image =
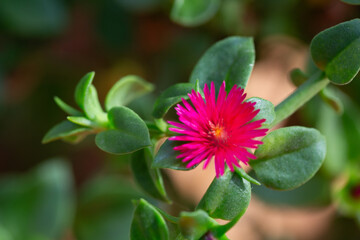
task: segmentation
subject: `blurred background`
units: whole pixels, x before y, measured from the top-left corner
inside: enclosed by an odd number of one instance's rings
[[[296,67],[311,72],[308,49],[311,40],[318,32],[337,24],[360,16],[360,8],[335,0],[239,0],[205,1],[212,9],[199,8],[179,15],[174,9],[174,0],[0,0],[0,240],[60,240],[99,240],[128,239],[133,209],[131,199],[146,197],[134,184],[129,166],[129,156],[114,156],[103,152],[95,146],[93,135],[76,145],[59,141],[41,145],[41,139],[52,126],[64,119],[65,115],[54,103],[53,97],[58,96],[71,105],[75,105],[73,94],[76,84],[86,72],[96,71],[94,83],[102,103],[107,92],[118,79],[129,74],[139,75],[156,86],[155,92],[132,103],[130,107],[145,119],[151,119],[152,104],[160,92],[175,83],[188,81],[192,69],[205,50],[217,41],[231,35],[253,36],[256,48],[256,64],[247,88],[248,96],[262,97],[278,104],[296,88],[289,78],[289,72]],[[317,128],[327,137],[328,155],[324,165],[314,179],[297,190],[278,192],[261,187],[253,187],[254,194],[248,211],[228,235],[230,239],[360,239],[360,150],[358,146],[360,138],[360,81],[353,81],[350,85],[328,89],[342,102],[342,111],[335,111],[319,96],[281,125],[303,125]],[[196,205],[214,177],[213,166],[204,171],[198,169],[186,172],[165,171],[165,178],[169,193],[176,201],[185,203],[185,209]],[[175,214],[184,208],[175,206],[168,210]]]

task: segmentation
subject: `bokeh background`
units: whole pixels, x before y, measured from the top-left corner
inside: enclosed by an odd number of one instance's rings
[[[296,88],[289,79],[289,72],[294,68],[305,69],[308,65],[308,48],[311,40],[318,32],[337,24],[360,16],[360,8],[335,0],[223,0],[215,14],[206,21],[190,26],[184,26],[171,20],[172,0],[0,0],[0,214],[0,240],[47,240],[58,239],[99,240],[128,239],[133,208],[130,200],[142,197],[149,198],[133,183],[128,156],[115,156],[104,153],[94,145],[94,137],[90,136],[76,146],[59,141],[43,145],[40,140],[52,126],[64,119],[65,115],[54,103],[53,97],[57,96],[74,106],[73,94],[76,84],[86,72],[96,71],[94,83],[102,103],[107,92],[118,79],[129,74],[135,74],[155,84],[156,91],[132,103],[131,107],[145,119],[151,119],[152,104],[160,92],[175,83],[188,81],[192,69],[205,50],[217,41],[231,35],[253,36],[256,48],[256,64],[247,89],[248,95],[262,97],[277,104]],[[253,187],[255,195],[246,214],[229,234],[230,239],[360,239],[360,189],[359,163],[360,117],[358,107],[360,100],[360,81],[354,81],[350,85],[339,88],[342,93],[337,93],[344,102],[344,115],[337,114],[317,97],[282,125],[302,125],[319,128],[327,137],[330,148],[325,165],[311,182],[298,190],[280,193],[263,188]],[[206,171],[199,169],[187,172],[165,171],[169,194],[185,206],[174,206],[167,210],[175,214],[182,210],[195,206],[214,177],[212,166]],[[347,201],[347,195],[354,197],[354,201]],[[162,204],[150,199],[154,204]],[[56,201],[56,209],[51,207]]]

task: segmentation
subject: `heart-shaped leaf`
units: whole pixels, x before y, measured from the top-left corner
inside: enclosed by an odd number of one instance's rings
[[[226,81],[226,87],[229,91],[235,83],[242,88],[246,87],[249,78],[255,61],[255,53],[253,39],[248,37],[239,37],[235,36],[226,38],[216,43],[208,49],[198,62],[193,70],[190,78],[190,82],[195,84],[198,79],[202,89],[205,83],[207,83],[209,87],[213,81],[218,92],[223,81]]]
[[[180,83],[172,86],[164,91],[158,98],[155,103],[153,111],[153,116],[156,118],[163,118],[170,108],[177,103],[181,101],[182,98],[187,99],[189,98],[188,95],[195,86],[194,84],[188,83]]]
[[[251,186],[249,182],[243,178],[239,177],[239,175],[230,171],[226,171],[224,175],[218,178],[215,178],[199,203],[196,209],[202,209],[206,211],[211,217],[223,219],[230,220],[243,214],[246,210],[249,204],[251,196]]]
[[[204,23],[211,19],[215,15],[219,8],[220,4],[220,0],[175,0],[171,12],[171,19],[176,22],[182,25],[187,26],[196,26]]]
[[[100,133],[96,135],[95,141],[97,146],[104,151],[115,154],[123,154],[130,153],[143,148],[151,145],[151,143],[148,129],[145,123],[135,112],[130,109],[126,107],[113,107],[108,113],[108,118],[111,125],[113,129],[108,130]]]
[[[131,240],[169,240],[169,234],[167,226],[165,221],[159,212],[150,204],[146,200],[142,199],[134,203],[136,207],[132,223],[130,232]]]
[[[247,100],[247,102],[256,102],[255,109],[260,109],[259,113],[254,117],[252,121],[254,121],[262,119],[266,119],[266,120],[262,125],[263,127],[267,127],[271,125],[274,120],[275,120],[276,116],[274,109],[274,105],[269,101],[261,98],[256,97],[252,97]]]
[[[161,146],[156,155],[152,164],[153,169],[154,168],[167,168],[177,170],[183,170],[185,171],[190,170],[196,167],[197,165],[190,168],[186,167],[187,163],[182,162],[182,160],[178,158],[175,158],[179,155],[179,151],[174,150],[174,147],[184,143],[173,141],[171,141],[167,139]]]
[[[263,144],[259,146],[255,153],[258,159],[250,162],[260,182],[271,188],[281,190],[287,190],[296,188],[303,184],[313,177],[323,163],[326,152],[326,144],[324,136],[318,131],[315,129],[295,126],[278,129],[272,132],[262,139]]]
[[[310,48],[312,57],[316,65],[325,72],[330,81],[336,84],[347,84],[353,80],[360,70],[360,19],[355,19],[337,25],[321,32],[312,39]]]
[[[107,111],[114,107],[127,105],[129,103],[133,100],[149,92],[153,91],[154,87],[152,84],[147,82],[143,79],[137,76],[130,75],[122,78],[111,88],[106,97],[105,102],[105,106]]]
[[[55,140],[60,139],[81,135],[91,134],[92,133],[92,129],[75,124],[66,120],[65,120],[51,128],[45,135],[42,140],[42,143],[47,143]]]
[[[131,161],[131,165],[132,171],[137,182],[143,190],[151,196],[158,199],[165,201],[169,201],[166,195],[165,189],[161,173],[159,169],[155,169],[151,168],[151,164],[153,160],[151,151],[147,148],[146,148],[132,154]]]

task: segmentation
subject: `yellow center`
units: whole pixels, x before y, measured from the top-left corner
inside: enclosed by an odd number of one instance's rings
[[[219,124],[215,125],[213,123],[209,122],[210,128],[209,135],[210,135],[218,142],[226,142],[228,135],[224,127]]]

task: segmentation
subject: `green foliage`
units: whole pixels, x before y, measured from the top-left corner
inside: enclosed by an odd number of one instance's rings
[[[0,3],[0,21],[1,25],[11,32],[17,35],[27,37],[49,37],[60,33],[65,28],[68,18],[66,10],[64,5],[64,1],[60,0],[19,0],[15,1],[11,0],[2,0]]]
[[[54,100],[59,107],[66,113],[70,115],[77,116],[82,116],[83,114],[79,111],[70,106],[63,101],[58,97],[54,97]]]
[[[304,72],[297,68],[295,69],[293,69],[290,73],[290,78],[292,82],[295,86],[299,86],[305,82],[308,78],[308,77]]]
[[[256,97],[252,97],[245,101],[250,102],[256,102],[255,109],[256,110],[260,109],[260,112],[254,117],[252,121],[254,121],[262,119],[266,119],[266,121],[261,125],[265,128],[268,127],[272,124],[276,117],[275,111],[274,110],[274,106],[270,101],[260,98]]]
[[[153,157],[151,151],[147,148],[145,148],[136,152],[132,154],[131,161],[131,166],[135,179],[140,187],[147,193],[151,196],[160,200],[169,201],[166,195],[165,189],[162,178],[160,170],[151,168],[151,164],[153,161]]]
[[[103,123],[107,121],[106,119],[106,115],[103,111],[98,99],[96,88],[92,85],[92,83],[95,73],[93,72],[89,72],[91,73],[86,74],[80,81],[76,87],[75,92],[75,100],[76,102],[82,110],[84,110],[85,115],[91,120],[94,120],[98,122]]]
[[[131,202],[132,199],[141,197],[140,193],[135,188],[133,184],[126,180],[110,174],[106,174],[93,178],[84,184],[80,190],[78,202],[77,216],[74,231],[77,239],[88,240],[95,240],[104,239],[108,240],[129,239],[130,237],[130,229],[134,208]]]
[[[151,143],[148,129],[144,121],[134,112],[130,109],[126,107],[113,107],[108,113],[108,117],[111,127],[111,129],[100,133],[96,135],[95,141],[97,146],[104,151],[114,154],[123,154],[130,153],[143,148],[151,145]]]
[[[154,90],[154,86],[141,78],[133,75],[129,75],[122,78],[111,88],[106,97],[105,102],[105,106],[107,111],[114,107],[122,106],[126,105],[135,99]]]
[[[245,88],[253,67],[255,59],[255,52],[252,38],[235,36],[226,38],[216,43],[208,49],[198,62],[193,70],[190,78],[190,82],[195,84],[198,79],[201,89],[206,82],[209,87],[212,81],[214,83],[218,93],[218,91],[223,81],[226,81],[226,89],[229,90],[236,84],[242,88]]]
[[[85,117],[79,116],[68,116],[67,119],[68,120],[71,122],[81,126],[88,127],[100,127],[97,123],[92,121]]]
[[[135,202],[136,207],[133,220],[131,226],[131,240],[169,240],[169,235],[168,228],[165,221],[161,215],[153,206],[143,199]]]
[[[154,168],[167,168],[177,170],[183,170],[185,171],[190,170],[196,167],[196,166],[189,168],[186,167],[187,163],[182,162],[180,159],[176,158],[179,153],[173,149],[175,146],[179,145],[179,142],[173,141],[171,141],[167,139],[161,146],[156,155],[152,164],[153,169]]]
[[[197,209],[202,209],[206,211],[211,217],[215,218],[219,218],[227,220],[230,220],[243,214],[246,210],[249,204],[251,196],[251,186],[249,182],[238,175],[229,171],[226,171],[223,176],[214,179],[210,186],[197,207]]]
[[[326,87],[328,88],[324,88],[320,93],[320,96],[323,101],[329,106],[338,114],[342,114],[344,109],[344,107],[340,99],[336,94],[336,90],[335,92],[332,88]]]
[[[153,111],[153,116],[156,118],[161,118],[165,116],[165,115],[172,106],[181,101],[182,98],[187,99],[189,98],[188,95],[191,91],[195,87],[194,84],[188,83],[180,83],[172,86],[164,91],[158,98],[155,103]]]
[[[176,22],[182,25],[191,27],[192,26],[197,26],[202,24],[208,21],[215,15],[219,8],[221,0],[175,0],[171,12],[171,19]]]
[[[81,138],[88,134],[92,133],[92,130],[89,128],[83,127],[66,120],[56,125],[48,131],[42,140],[42,143],[47,143],[55,140],[62,139],[70,137],[79,137]]]
[[[283,128],[273,131],[263,138],[263,144],[254,152],[258,159],[250,162],[260,182],[271,188],[281,190],[288,190],[298,187],[308,181],[318,171],[324,160],[326,151],[326,147],[325,138],[317,130],[308,128],[295,126]]]
[[[316,65],[321,69],[325,71],[326,75],[332,83],[339,84],[347,84],[353,80],[359,72],[360,68],[360,19],[355,19],[350,21],[342,23],[321,32],[312,40],[310,48],[312,57]]]
[[[74,205],[73,182],[69,167],[63,160],[55,159],[47,161],[28,174],[23,176],[4,177],[0,182],[0,235],[8,235],[8,240],[37,239],[62,239],[65,231],[71,227],[74,215]]]
[[[211,229],[219,225],[215,220],[210,217],[209,216],[205,211],[201,210],[197,210],[193,212],[181,212],[180,217],[179,224],[181,232],[184,237],[189,240],[197,240],[201,238],[203,236]]]

